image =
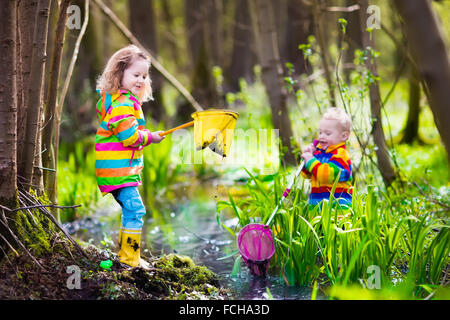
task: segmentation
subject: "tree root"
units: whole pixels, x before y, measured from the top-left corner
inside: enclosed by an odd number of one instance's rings
[[[88,256],[80,246],[67,232],[50,212],[47,208],[55,208],[62,209],[79,207],[81,205],[67,206],[61,206],[54,204],[45,204],[33,194],[29,192],[19,190],[18,195],[18,202],[22,207],[12,209],[0,204],[0,227],[3,227],[4,233],[0,233],[0,238],[3,243],[2,251],[7,258],[6,250],[12,252],[17,256],[19,255],[15,248],[20,247],[42,271],[47,271],[39,262],[37,258],[32,253],[32,249],[27,247],[25,243],[38,233],[44,232],[45,240],[50,239],[53,231],[47,223],[56,226],[81,254],[87,258]],[[10,215],[20,213],[24,215],[26,222],[19,222],[18,219],[12,219]],[[36,227],[36,231],[28,232],[26,226],[19,226],[22,224],[30,224],[34,227]],[[65,246],[67,250],[73,258],[72,253],[69,248]],[[22,234],[18,232],[21,227]],[[33,240],[29,245],[34,245]],[[15,225],[10,225],[12,221]],[[41,213],[42,217],[37,216]],[[37,234],[38,238],[41,235]],[[44,220],[48,220],[46,223]]]

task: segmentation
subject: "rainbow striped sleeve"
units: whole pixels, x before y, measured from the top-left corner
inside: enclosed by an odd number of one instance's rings
[[[139,122],[134,115],[134,106],[127,104],[119,104],[113,108],[104,120],[108,129],[112,131],[124,147],[133,147],[146,146],[150,144],[152,139],[150,131],[146,129],[139,129]]]
[[[348,181],[352,179],[351,172],[351,164],[349,156],[347,150],[340,148],[336,150],[337,152],[332,154],[328,162],[321,163],[315,156],[307,162],[305,166],[307,171],[309,171],[317,180],[321,184],[333,184],[339,174],[339,182]]]
[[[306,169],[306,164],[305,166],[302,170],[301,172],[301,176],[307,179],[310,179],[311,177],[311,172]]]

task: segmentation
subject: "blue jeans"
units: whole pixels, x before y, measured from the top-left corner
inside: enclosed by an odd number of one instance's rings
[[[111,192],[115,199],[120,205],[122,207],[121,224],[123,228],[128,229],[137,230],[141,230],[143,226],[143,216],[147,213],[141,197],[138,190],[138,187],[134,186],[135,187],[126,187],[114,190]]]

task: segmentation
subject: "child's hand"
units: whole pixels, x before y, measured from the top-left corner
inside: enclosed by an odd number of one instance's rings
[[[303,161],[308,162],[311,158],[312,160],[313,156],[312,152],[305,152],[300,156],[305,160]]]
[[[161,133],[165,131],[156,131],[151,133],[152,137],[152,143],[159,143],[166,137],[164,136],[160,136],[160,132]]]
[[[315,148],[314,144],[311,143],[311,144],[305,147],[303,151],[305,152],[303,153],[312,153],[316,150],[316,146]]]

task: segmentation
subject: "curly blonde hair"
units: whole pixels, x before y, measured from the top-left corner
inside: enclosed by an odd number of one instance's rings
[[[143,59],[149,63],[149,69],[152,61],[150,59],[141,49],[134,45],[129,45],[115,52],[109,59],[103,72],[97,80],[96,89],[102,91],[112,94],[121,88],[121,84],[124,72],[136,59]],[[145,87],[142,96],[138,98],[143,102],[153,99],[150,76],[145,78]]]
[[[335,107],[331,107],[324,113],[322,117],[323,119],[334,120],[338,121],[339,125],[341,126],[342,130],[350,132],[352,127],[352,120],[350,116],[343,110]]]

